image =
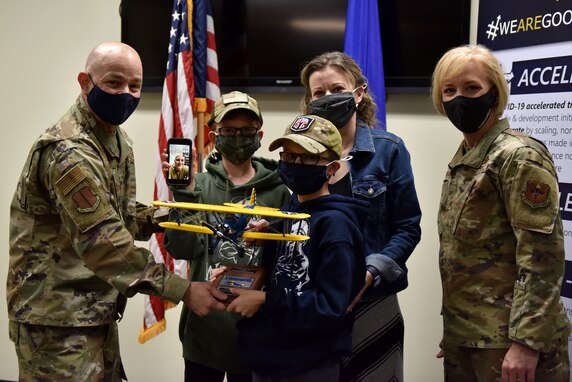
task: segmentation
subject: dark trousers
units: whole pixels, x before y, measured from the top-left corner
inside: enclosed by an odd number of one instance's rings
[[[227,380],[229,382],[252,382],[252,373],[228,373],[224,371],[211,368],[185,359],[185,382],[223,382],[226,374]]]
[[[326,382],[335,382],[339,381],[340,376],[341,362],[328,362],[291,377],[275,377],[277,378],[261,376],[255,373],[253,375],[253,382]]]

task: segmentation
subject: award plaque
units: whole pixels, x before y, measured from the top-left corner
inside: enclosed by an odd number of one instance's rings
[[[238,288],[258,290],[263,286],[265,273],[263,268],[251,265],[235,264],[225,264],[226,268],[226,271],[217,277],[214,283],[217,288],[229,296],[223,303],[228,304],[238,297],[230,292],[230,288]]]

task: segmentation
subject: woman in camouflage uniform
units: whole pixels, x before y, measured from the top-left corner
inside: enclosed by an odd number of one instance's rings
[[[432,98],[435,108],[449,119],[463,134],[464,138],[448,167],[443,184],[438,219],[440,243],[439,260],[442,282],[444,335],[438,357],[444,357],[445,381],[569,381],[568,343],[569,325],[560,297],[564,268],[564,246],[562,222],[559,213],[558,181],[551,155],[541,142],[511,129],[507,120],[500,118],[507,104],[508,88],[500,63],[489,50],[481,46],[472,45],[455,48],[447,52],[438,63],[433,74]]]

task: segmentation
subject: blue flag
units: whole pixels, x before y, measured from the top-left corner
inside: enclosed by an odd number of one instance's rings
[[[382,51],[377,0],[349,0],[347,13],[344,46],[344,52],[353,58],[360,66],[368,82],[368,90],[373,96],[378,108],[377,116],[379,128],[386,129],[386,115],[384,74],[382,56]]]

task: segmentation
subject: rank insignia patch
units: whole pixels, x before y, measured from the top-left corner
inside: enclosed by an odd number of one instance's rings
[[[546,184],[535,181],[529,180],[527,184],[526,190],[521,193],[522,200],[531,207],[533,208],[546,207],[550,202],[549,198],[550,186]]]
[[[92,212],[96,210],[100,202],[99,196],[95,195],[91,190],[89,186],[86,185],[72,195],[72,199],[76,202],[78,212],[86,213],[88,212]]]

